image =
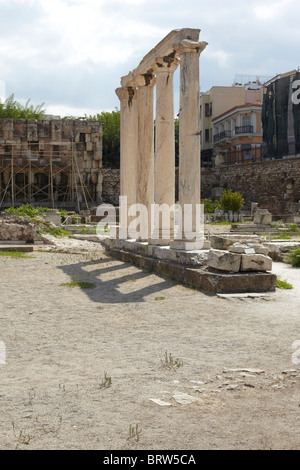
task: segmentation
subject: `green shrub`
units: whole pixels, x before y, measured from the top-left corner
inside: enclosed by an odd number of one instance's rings
[[[222,209],[222,207],[219,201],[218,200],[212,201],[212,199],[208,198],[207,198],[203,200],[202,203],[204,206],[204,212],[207,214],[213,214],[216,208],[217,209]]]
[[[15,215],[26,217],[24,216],[35,217],[44,215],[47,211],[48,209],[44,207],[35,207],[31,204],[27,203],[17,208],[11,207],[5,210],[4,212],[6,213],[17,214]]]
[[[294,267],[300,267],[300,248],[296,248],[298,249],[290,250],[289,249],[289,254],[287,258],[287,261]]]
[[[300,232],[300,229],[296,223],[293,223],[288,226],[288,231],[294,233]]]
[[[241,209],[244,204],[244,199],[240,193],[238,192],[234,192],[230,189],[228,190],[224,190],[222,195],[220,199],[220,202],[224,211],[225,212],[232,211],[237,212]]]

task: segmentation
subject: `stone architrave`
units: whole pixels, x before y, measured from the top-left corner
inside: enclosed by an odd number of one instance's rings
[[[152,211],[152,224],[154,224],[154,229],[150,243],[154,245],[169,245],[174,236],[174,224],[175,214],[173,210],[175,207],[175,156],[174,133],[174,98],[173,79],[174,73],[178,66],[179,61],[171,57],[165,57],[157,60],[153,68],[156,75],[156,109],[155,132],[154,182],[154,193],[155,209],[159,204],[161,211],[155,215]]]
[[[128,216],[127,206],[128,208],[137,202],[137,173],[138,151],[138,142],[137,138],[138,126],[137,92],[135,86],[126,86],[128,87],[117,88],[116,93],[120,100],[120,157],[120,196],[127,196],[127,204],[125,208],[126,213],[124,213],[121,207],[120,220],[120,226],[122,229],[127,231],[127,227],[131,220]]]
[[[191,238],[193,233],[196,234],[196,211],[197,207],[200,203],[201,192],[200,191],[200,85],[199,74],[199,59],[200,53],[206,48],[207,42],[197,42],[186,39],[173,46],[176,51],[176,56],[180,58],[180,92],[179,133],[179,201],[182,212],[182,236],[170,244],[172,248],[191,250],[199,249],[203,248],[204,241],[203,237],[200,233],[194,242]],[[184,229],[185,222],[186,221],[184,204],[190,205],[192,210],[191,233],[187,233]]]

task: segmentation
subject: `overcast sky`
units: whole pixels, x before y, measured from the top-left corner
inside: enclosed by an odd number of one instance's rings
[[[300,67],[300,3],[292,0],[250,0],[246,2],[227,0],[83,0],[0,0],[0,97],[14,93],[16,99],[23,102],[30,98],[33,105],[45,103],[44,107],[49,114],[68,115],[89,115],[119,107],[119,102],[114,90],[120,86],[120,78],[136,67],[145,54],[172,30],[187,27],[201,29],[200,40],[210,43],[200,57],[201,91],[206,91],[215,85],[231,86],[236,75],[273,76]]]

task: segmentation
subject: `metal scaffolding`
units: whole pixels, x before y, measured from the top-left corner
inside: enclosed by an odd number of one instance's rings
[[[42,151],[39,145],[33,146],[31,142],[22,145],[19,143],[0,143],[0,209],[5,206],[9,205],[14,206],[20,203],[36,203],[50,205],[54,208],[58,202],[62,203],[67,202],[72,203],[76,203],[80,209],[80,202],[84,200],[87,209],[89,205],[89,202],[93,200],[91,193],[83,181],[78,164],[78,159],[75,151],[73,141],[71,144],[71,149],[60,145],[58,150],[53,146],[46,146]]]

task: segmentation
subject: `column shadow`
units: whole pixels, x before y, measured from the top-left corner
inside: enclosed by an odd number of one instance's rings
[[[161,281],[151,285],[144,286],[140,288],[136,288],[130,292],[121,292],[126,283],[133,283],[134,287],[138,287],[138,281],[145,280],[152,274],[141,270],[136,267],[137,271],[134,273],[129,273],[123,272],[134,266],[129,263],[119,261],[112,257],[98,260],[89,260],[67,265],[57,267],[70,277],[70,280],[93,283],[96,288],[87,289],[83,289],[85,293],[93,302],[114,304],[121,303],[133,303],[144,302],[146,297],[152,294],[158,293],[163,290],[172,286],[172,281],[164,279],[156,275]],[[115,274],[111,280],[106,275],[106,279],[101,279],[102,276],[110,273]],[[110,264],[105,267],[104,264]],[[89,269],[93,267],[96,269]],[[114,262],[114,264],[109,263]]]

